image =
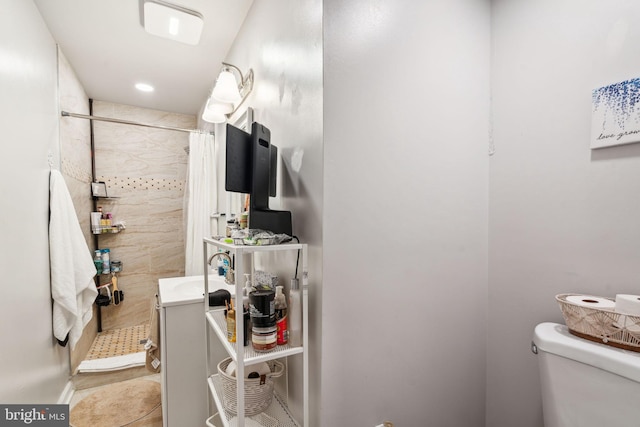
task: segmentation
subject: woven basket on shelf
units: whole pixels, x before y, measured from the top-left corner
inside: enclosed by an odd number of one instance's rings
[[[267,362],[272,373],[266,375],[262,378],[248,379],[244,378],[245,416],[252,416],[262,412],[271,404],[273,398],[274,388],[273,378],[280,377],[284,371],[284,366],[280,361],[273,361]],[[232,359],[228,357],[219,363],[217,367],[220,376],[223,393],[223,405],[225,410],[233,414],[237,414],[237,396],[236,377],[231,376],[226,373],[226,369]]]
[[[585,307],[568,301],[567,297],[580,294],[560,294],[555,297],[559,304],[566,324],[570,333],[588,340],[631,351],[640,352],[640,316],[627,315],[619,313],[612,309],[593,307]]]

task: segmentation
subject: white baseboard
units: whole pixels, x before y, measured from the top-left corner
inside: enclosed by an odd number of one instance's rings
[[[70,381],[68,381],[65,387],[60,395],[57,403],[60,404],[70,404],[70,403],[75,392],[74,384]]]

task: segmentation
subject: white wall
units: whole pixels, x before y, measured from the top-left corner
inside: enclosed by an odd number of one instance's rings
[[[489,1],[468,0],[414,1],[354,1],[324,0],[324,163],[322,353],[322,426],[372,426],[389,419],[399,426],[483,426],[485,410],[485,324],[487,293],[487,236],[490,10]]]
[[[69,372],[69,349],[59,347],[52,334],[48,241],[48,193],[49,177],[48,154],[52,154],[55,167],[59,169],[56,58],[56,46],[32,1],[16,0],[0,0],[0,94],[0,127],[2,131],[3,153],[0,157],[0,193],[2,197],[2,219],[0,227],[0,271],[2,275],[2,296],[0,300],[0,336],[2,340],[0,355],[0,403],[56,403],[67,381]]]
[[[618,293],[637,293],[640,276],[640,197],[640,144],[590,151],[591,89],[639,76],[640,66],[640,28],[636,25],[640,4],[632,0],[599,1],[555,0],[533,1],[493,0],[493,44],[492,83],[495,154],[491,159],[490,198],[490,265],[487,427],[538,427],[542,425],[541,405],[536,358],[529,350],[533,329],[538,322],[549,321],[564,323],[554,295],[565,292],[577,292],[608,296]]]
[[[280,167],[279,200],[271,200],[270,207],[292,211],[293,233],[309,246],[310,307],[311,370],[312,384],[311,397],[312,425],[319,425],[319,408],[321,355],[320,350],[321,325],[322,243],[322,108],[322,2],[318,0],[274,0],[266,2],[255,1],[226,59],[246,73],[251,67],[255,74],[255,86],[245,106],[254,108],[254,119],[271,130],[271,143],[277,146],[282,160]],[[289,368],[292,376],[291,393],[294,412],[301,420],[301,400],[299,368],[300,358],[295,358]],[[295,273],[295,253],[277,263],[288,267],[276,273],[288,291],[289,280]],[[292,159],[302,154],[299,166]]]

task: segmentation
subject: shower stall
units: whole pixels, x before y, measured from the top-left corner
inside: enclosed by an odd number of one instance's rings
[[[108,249],[110,262],[118,261],[122,269],[118,272],[107,271],[96,278],[100,293],[99,302],[94,308],[94,317],[85,329],[83,337],[71,354],[71,372],[77,389],[149,374],[146,364],[144,341],[154,332],[150,314],[155,308],[158,278],[183,276],[185,272],[185,245],[183,209],[187,174],[189,134],[196,125],[196,117],[91,100],[88,113],[63,111],[61,121],[62,171],[70,185],[76,208],[90,248],[101,253]],[[90,214],[97,211],[121,227],[93,234],[90,224]],[[105,194],[91,194],[91,183],[104,183]]]

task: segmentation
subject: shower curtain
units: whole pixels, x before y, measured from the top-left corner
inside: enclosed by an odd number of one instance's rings
[[[212,237],[211,228],[212,214],[217,212],[216,154],[214,137],[211,133],[191,132],[189,139],[189,157],[187,175],[187,183],[185,193],[185,214],[186,218],[185,225],[185,276],[203,275],[203,237]]]

